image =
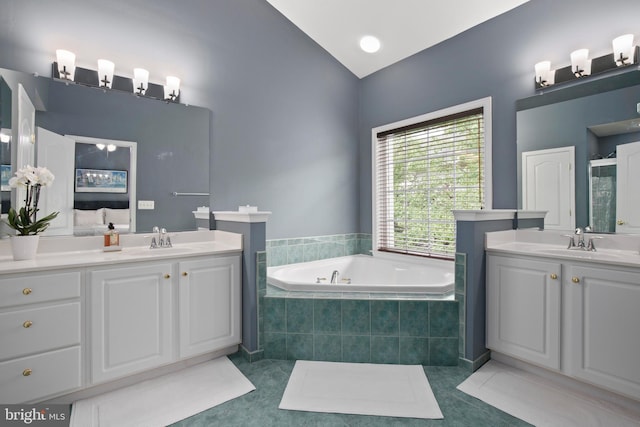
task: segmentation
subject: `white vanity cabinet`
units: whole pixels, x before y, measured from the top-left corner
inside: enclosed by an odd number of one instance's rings
[[[172,310],[172,263],[168,262],[135,264],[131,266],[92,270],[88,273],[90,287],[90,299],[91,383],[97,383],[168,363],[172,360],[171,334]]]
[[[566,308],[567,312],[569,352],[570,357],[568,369],[570,375],[640,399],[640,272],[627,269],[615,269],[575,264],[566,264],[565,284],[567,292]]]
[[[46,274],[33,274],[7,275],[0,279],[0,336],[2,340],[0,347],[0,402],[7,404],[34,401],[53,395],[76,389],[82,385],[82,362],[81,339],[82,334],[81,293],[82,271],[66,271]]]
[[[241,301],[240,270],[240,256],[229,256],[189,261],[183,261],[178,264],[179,276],[179,356],[183,358],[196,355],[237,344],[241,341],[240,319]]]
[[[566,375],[640,400],[640,269],[636,268],[567,259],[555,260],[539,256],[509,255],[487,252],[487,347],[494,351],[540,366],[553,369]]]
[[[487,260],[487,347],[505,354],[524,359],[548,368],[560,369],[561,280],[561,264],[557,262],[488,255]]]
[[[241,284],[240,255],[183,258],[175,262],[153,262],[132,264],[126,267],[114,267],[89,271],[90,288],[91,348],[91,382],[94,384],[121,377],[198,355],[234,346],[241,342]]]

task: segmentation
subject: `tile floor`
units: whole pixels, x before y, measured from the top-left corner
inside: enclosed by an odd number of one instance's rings
[[[444,416],[444,420],[431,420],[320,413],[280,410],[278,406],[294,365],[294,361],[266,359],[249,364],[238,353],[229,357],[249,380],[256,386],[256,390],[248,394],[176,423],[173,427],[238,426],[325,426],[331,427],[350,426],[374,427],[379,426],[440,426],[479,427],[485,426],[498,427],[527,426],[530,425],[457,390],[456,386],[470,374],[466,369],[458,367],[424,367],[425,371]]]

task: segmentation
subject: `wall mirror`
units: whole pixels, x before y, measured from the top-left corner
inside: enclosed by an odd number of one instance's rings
[[[157,225],[171,231],[196,230],[196,225],[193,213],[198,206],[209,205],[209,166],[211,111],[204,108],[165,102],[136,96],[130,93],[100,89],[27,74],[9,70],[0,69],[0,73],[13,93],[19,82],[24,86],[36,109],[35,123],[37,127],[61,135],[71,135],[82,143],[95,145],[94,138],[125,142],[136,142],[137,156],[127,172],[129,183],[135,177],[135,187],[127,186],[129,208],[133,219],[131,231],[148,234]],[[85,208],[96,205],[91,203],[119,198],[118,193],[81,191],[77,193],[74,182],[74,200],[82,201]],[[139,200],[154,201],[154,209],[138,209]],[[12,93],[12,111],[16,109],[16,95]],[[77,168],[74,161],[71,171],[75,175]],[[185,192],[188,196],[174,196]],[[114,167],[106,171],[121,170]]]
[[[614,192],[608,196],[611,203],[622,203],[640,213],[636,192],[624,190],[620,193],[612,187],[613,181],[605,176],[608,172],[602,171],[599,197],[592,196],[593,182],[592,160],[605,159],[616,159],[616,188],[622,182],[640,178],[633,175],[633,167],[621,171],[620,164],[621,156],[640,139],[640,115],[638,111],[640,100],[640,71],[636,70],[559,89],[517,101],[517,135],[518,207],[523,208],[526,204],[523,195],[523,173],[526,168],[522,161],[523,153],[564,148],[573,148],[574,160],[571,165],[575,183],[573,210],[567,207],[567,214],[572,215],[576,227],[584,227],[588,225],[600,228],[598,232],[640,233],[640,219],[637,214],[629,216],[623,212],[608,213],[614,216],[615,230],[610,226],[604,227],[604,223],[611,224],[612,218],[600,220],[595,224],[591,218],[593,213],[599,214],[602,210],[603,197],[607,197],[607,189]],[[562,204],[565,200],[559,200],[557,193],[548,201],[554,206]],[[633,154],[625,161],[640,162],[640,157]],[[542,197],[546,196],[545,191],[553,192],[548,187],[541,190]],[[590,204],[598,198],[597,205]],[[621,173],[626,175],[622,180]]]

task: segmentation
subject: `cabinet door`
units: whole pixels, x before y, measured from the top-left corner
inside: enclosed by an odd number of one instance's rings
[[[487,347],[491,349],[538,365],[560,370],[560,332],[561,284],[560,277],[561,267],[560,263],[487,255]]]
[[[638,400],[640,396],[640,273],[619,271],[582,266],[570,266],[565,277],[568,293],[569,325],[568,329],[571,349],[569,373],[574,376],[625,394]]]
[[[171,290],[171,263],[163,263],[138,266],[100,270],[90,272],[91,296],[91,325],[92,379],[93,383],[119,377],[167,363],[172,360],[171,325],[172,313]]]
[[[179,294],[180,354],[182,358],[220,349],[241,343],[241,330],[240,326],[241,306],[240,262],[240,256],[227,257],[179,262],[180,275]]]

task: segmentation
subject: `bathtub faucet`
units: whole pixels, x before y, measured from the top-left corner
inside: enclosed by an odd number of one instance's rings
[[[334,270],[331,276],[331,278],[330,283],[334,284],[337,283],[339,272],[338,270]]]

